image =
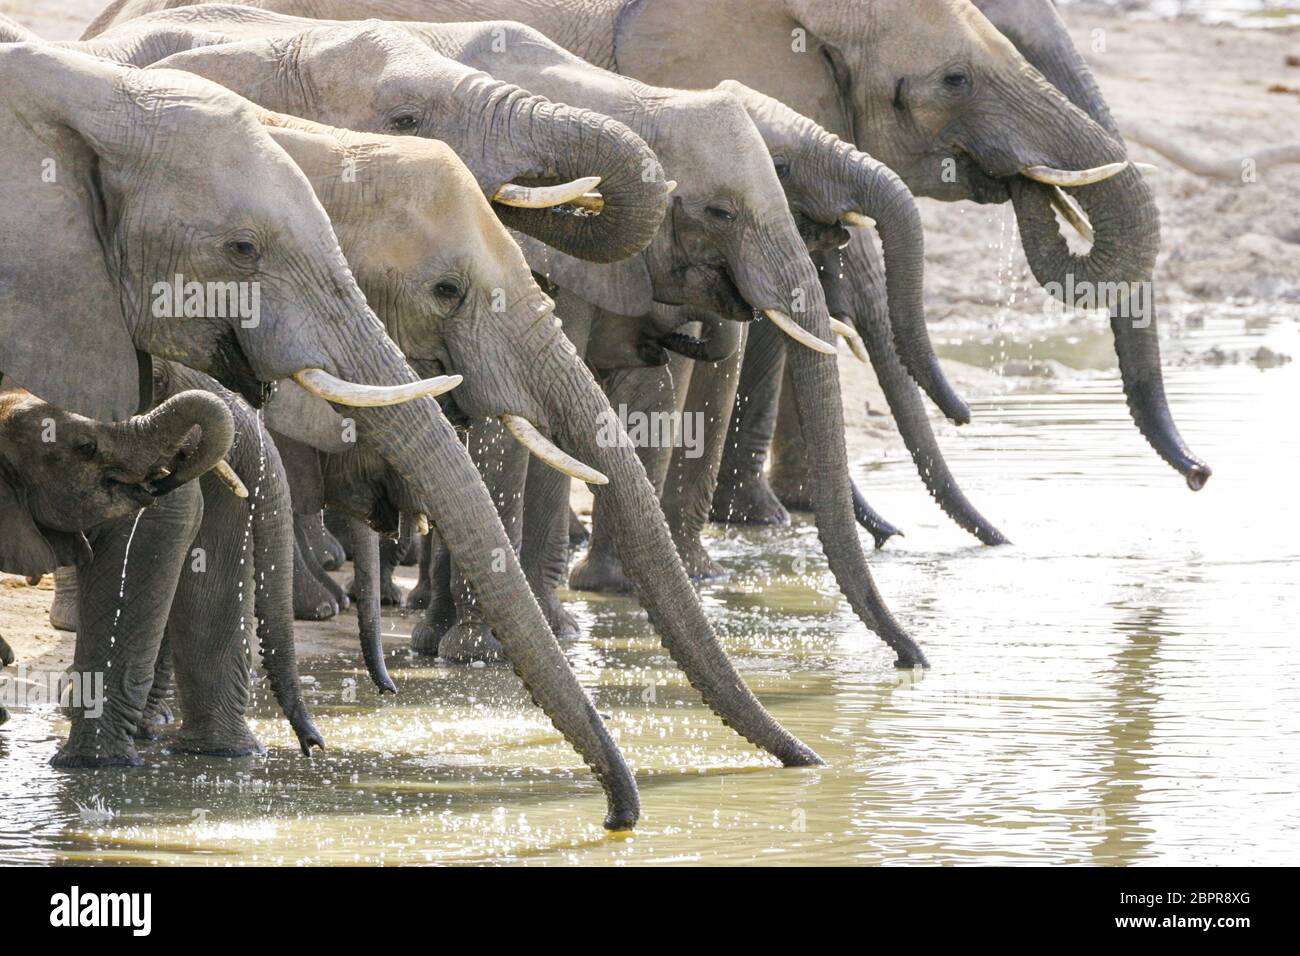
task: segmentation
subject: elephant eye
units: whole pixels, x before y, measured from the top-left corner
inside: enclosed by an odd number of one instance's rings
[[[959,70],[951,70],[943,77],[943,82],[946,87],[953,90],[962,90],[968,87],[970,83],[969,77],[963,72]]]
[[[719,221],[729,223],[734,221],[736,217],[735,213],[726,207],[715,205],[706,206],[706,211],[710,216]]]
[[[394,132],[403,133],[414,131],[417,127],[419,121],[417,115],[410,113],[402,113],[392,117],[389,122],[389,129]]]
[[[454,305],[458,305],[464,297],[464,289],[460,282],[451,278],[444,278],[436,283],[433,287],[433,294],[445,303]]]
[[[93,436],[85,435],[74,438],[72,446],[74,453],[80,457],[87,460],[93,459],[97,453],[97,441]]]
[[[248,238],[239,238],[227,241],[223,247],[227,255],[233,259],[245,263],[253,263],[259,258],[258,246]]]
[[[774,166],[779,179],[783,181],[788,178],[790,171],[790,163],[783,157],[774,157]]]

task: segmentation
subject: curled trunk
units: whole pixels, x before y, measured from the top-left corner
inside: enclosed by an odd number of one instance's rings
[[[490,128],[503,130],[504,139],[487,142],[478,139],[457,150],[485,188],[493,191],[506,180],[521,185],[549,185],[597,175],[603,206],[598,215],[585,214],[570,207],[558,209],[528,209],[494,204],[501,222],[574,257],[596,262],[617,262],[645,248],[656,234],[666,212],[668,191],[662,168],[645,142],[624,124],[595,112],[561,105],[477,73],[465,82],[475,84],[473,106]],[[521,158],[503,164],[502,155]]]
[[[386,669],[382,640],[381,595],[381,560],[379,536],[361,519],[349,518],[349,529],[352,541],[355,578],[354,589],[358,619],[358,629],[360,644],[367,671],[372,681],[381,692],[397,693],[397,688]]]
[[[1163,384],[1152,274],[1160,236],[1158,215],[1151,192],[1138,171],[1132,167],[1101,183],[1070,190],[1093,224],[1095,239],[1090,252],[1075,256],[1060,233],[1051,202],[1051,188],[1017,177],[1010,184],[1024,249],[1034,276],[1047,290],[1070,306],[1078,304],[1108,307],[1125,394],[1134,421],[1148,442],[1169,465],[1182,474],[1191,490],[1200,490],[1211,475],[1210,467],[1190,451],[1173,422]],[[1122,158],[1119,147],[1112,144],[1109,159]]]
[[[119,425],[108,426],[111,432],[140,442],[145,454],[166,460],[170,460],[196,425],[200,430],[199,443],[191,450],[185,450],[172,473],[154,484],[155,495],[161,495],[207,472],[227,454],[234,436],[234,424],[228,405],[216,396],[205,391],[191,390],[174,395],[146,414]]]

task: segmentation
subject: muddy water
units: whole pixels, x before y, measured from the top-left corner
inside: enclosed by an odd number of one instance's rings
[[[1049,380],[977,405],[975,424],[944,438],[954,470],[978,505],[1017,543],[990,551],[945,523],[901,459],[858,468],[875,506],[907,531],[873,562],[881,588],[927,649],[935,668],[920,681],[902,676],[831,589],[812,528],[803,522],[781,532],[716,531],[710,543],[734,578],[706,590],[707,606],[744,674],[774,713],[828,759],[825,770],[780,770],[719,726],[661,652],[646,623],[627,600],[575,596],[573,607],[588,637],[568,651],[638,772],[645,816],[633,839],[610,839],[599,828],[604,803],[597,787],[501,667],[463,669],[407,658],[398,635],[389,640],[400,698],[377,699],[346,643],[337,657],[309,659],[312,705],[331,749],[311,761],[300,758],[264,687],[259,688],[255,729],[270,748],[265,759],[209,760],[145,748],[146,769],[67,773],[46,765],[66,727],[51,709],[18,714],[0,734],[0,861],[130,863],[925,863],[1293,863],[1300,818],[1294,782],[1300,778],[1300,562],[1294,482],[1300,435],[1293,422],[1300,363],[1263,371],[1248,364],[1169,371],[1170,393],[1187,438],[1217,469],[1208,489],[1195,496],[1149,453],[1130,425],[1111,373]],[[1251,352],[1262,343],[1300,355],[1296,323],[1248,331],[1244,320],[1224,319],[1195,334],[1193,343]],[[1035,358],[1097,351],[1087,335],[1037,342]],[[992,341],[967,350],[997,360],[1001,346]],[[405,635],[410,623],[393,619],[387,629]]]

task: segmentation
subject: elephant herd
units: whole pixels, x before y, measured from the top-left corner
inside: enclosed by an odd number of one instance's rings
[[[929,663],[873,583],[858,526],[880,545],[897,531],[850,481],[835,343],[840,338],[874,370],[921,478],[943,512],[986,545],[1007,541],[964,495],[941,456],[925,401],[960,425],[971,413],[943,374],[926,332],[923,230],[914,197],[1013,204],[1031,271],[1046,291],[1149,286],[1160,236],[1154,200],[1050,0],[252,0],[247,5],[115,0],[76,42],[49,43],[0,17],[0,570],[35,577],[60,569],[53,619],[77,631],[73,671],[107,675],[102,713],[75,706],[57,767],[139,765],[135,741],[159,736],[176,683],[181,751],[240,757],[262,749],[246,723],[251,645],[305,754],[324,744],[304,701],[295,655],[294,619],[330,617],[350,600],[328,574],[351,550],[362,659],[379,693],[397,690],[384,664],[379,607],[394,594],[392,565],[420,557],[415,651],[458,661],[503,657],[605,788],[608,829],[632,828],[640,811],[634,775],[567,663],[560,642],[579,635],[557,589],[633,590],[671,657],[721,721],[789,767],[822,762],[763,708],[727,657],[692,583],[724,574],[700,541],[708,520],[779,525],[791,508],[810,511],[839,591],[908,669]],[[1211,473],[1180,439],[1164,397],[1154,308],[1130,315],[1124,300],[1109,308],[1125,394],[1141,434],[1197,490]],[[572,478],[595,493],[589,547],[570,569]],[[691,444],[636,436],[631,420],[704,422]]]

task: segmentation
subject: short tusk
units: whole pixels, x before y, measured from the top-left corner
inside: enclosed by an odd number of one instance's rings
[[[1161,168],[1153,164],[1141,162],[1132,162],[1133,167],[1138,171],[1144,174],[1158,173]]]
[[[460,375],[439,376],[417,382],[393,386],[372,386],[353,383],[340,379],[320,369],[304,369],[293,374],[292,379],[304,389],[315,396],[337,404],[355,407],[379,407],[400,404],[424,397],[441,395],[457,387],[463,380]]]
[[[1055,169],[1047,166],[1034,166],[1023,169],[1021,174],[1037,182],[1066,188],[1086,186],[1104,181],[1120,173],[1130,165],[1126,160],[1089,169],[1076,171]]]
[[[677,181],[673,180],[665,180],[665,189],[667,194],[672,194],[676,189],[678,185]]]
[[[593,190],[601,181],[601,177],[593,176],[578,179],[568,183],[549,186],[530,187],[520,186],[509,182],[501,186],[493,196],[492,200],[509,206],[524,208],[549,208],[569,203],[574,203]]]
[[[416,531],[419,536],[427,536],[430,532],[431,528],[429,518],[423,513],[416,514]]]
[[[522,417],[510,414],[500,415],[500,420],[513,437],[533,455],[543,462],[561,473],[589,484],[602,485],[608,484],[609,479],[603,474],[562,451],[541,434],[534,425]]]
[[[572,202],[572,205],[578,208],[587,210],[597,214],[603,211],[605,203],[602,193],[597,192],[588,192],[579,197]]]
[[[859,212],[853,211],[841,213],[839,218],[841,223],[847,226],[867,228],[874,228],[876,224],[875,220]]]
[[[1094,241],[1094,231],[1086,215],[1073,198],[1058,187],[1053,187],[1052,206],[1073,229],[1091,245]]]
[[[831,317],[831,327],[833,332],[847,341],[855,357],[865,364],[870,364],[865,344],[856,330],[847,322]]]
[[[221,460],[212,469],[214,475],[238,498],[245,499],[249,497],[248,489],[235,471],[225,460]]]
[[[763,314],[770,320],[782,331],[800,344],[818,353],[830,355],[836,355],[835,346],[820,339],[798,325],[786,314],[776,310],[763,310]]]

